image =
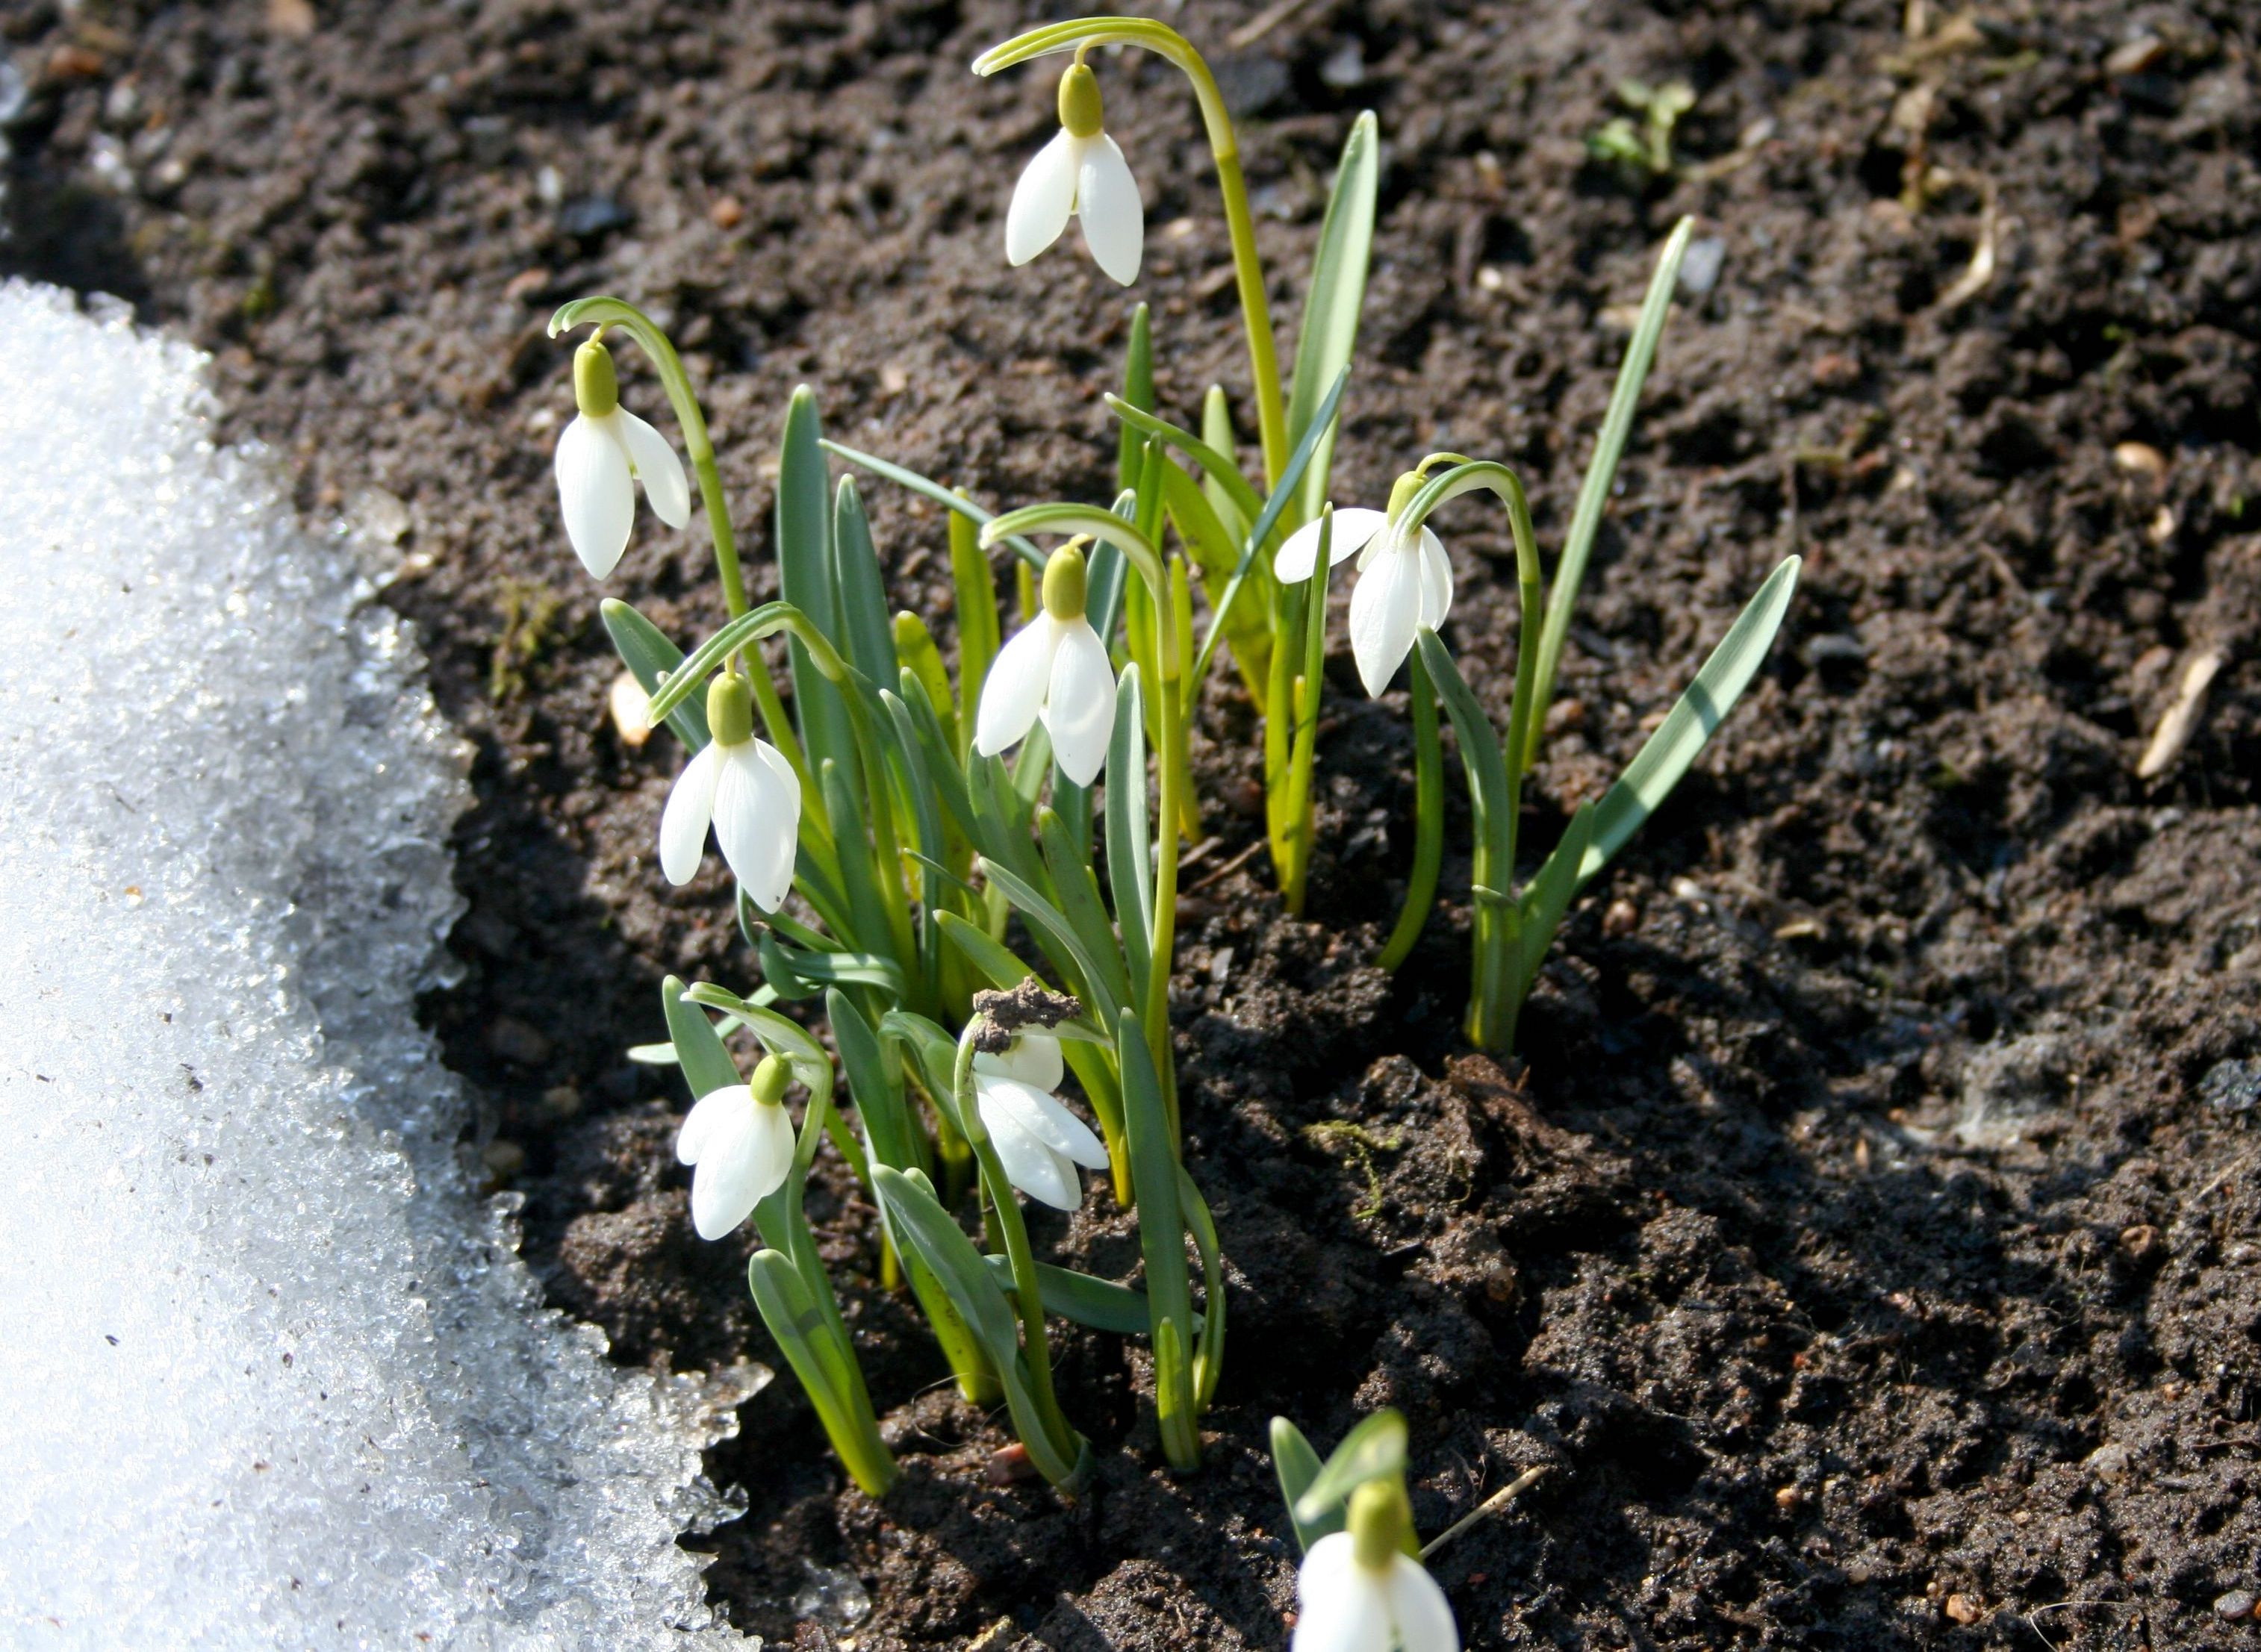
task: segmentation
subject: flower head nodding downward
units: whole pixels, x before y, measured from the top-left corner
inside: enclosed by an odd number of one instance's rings
[[[1449,561],[1440,541],[1424,524],[1411,540],[1398,526],[1398,518],[1424,478],[1417,470],[1400,476],[1387,511],[1354,508],[1334,511],[1330,562],[1337,564],[1356,554],[1360,578],[1353,593],[1349,616],[1350,639],[1361,680],[1371,697],[1379,697],[1411,649],[1419,630],[1439,628],[1449,611],[1454,586]],[[1296,583],[1311,577],[1321,526],[1316,520],[1292,533],[1274,557],[1274,576],[1283,583]]]
[[[554,461],[563,514],[571,547],[593,577],[604,579],[614,570],[627,546],[633,522],[635,483],[642,482],[651,507],[670,527],[681,528],[689,522],[690,496],[685,470],[672,447],[652,426],[619,405],[616,375],[609,351],[594,337],[577,348],[573,368],[578,414],[559,438]]]
[[[1064,1079],[1064,1062],[1058,1039],[1044,1033],[1023,1032],[1003,1055],[976,1054],[973,1062],[973,1085],[980,1119],[1011,1184],[1031,1198],[1062,1210],[1077,1210],[1083,1198],[1077,1166],[1104,1170],[1111,1162],[1106,1148],[1091,1129],[1066,1108],[1053,1094]]]
[[[790,1075],[786,1064],[773,1055],[764,1057],[750,1084],[729,1085],[709,1092],[697,1102],[681,1126],[676,1147],[678,1161],[694,1169],[691,1204],[694,1230],[704,1240],[721,1239],[740,1226],[763,1199],[782,1184],[793,1167],[795,1135],[781,1100]]]
[[[1311,1546],[1298,1575],[1298,1613],[1290,1652],[1458,1652],[1460,1642],[1450,1609],[1439,1587],[1417,1560],[1405,1552],[1412,1530],[1403,1484],[1393,1478],[1360,1484],[1349,1499],[1348,1529],[1324,1537]]]
[[[1086,567],[1081,551],[1071,543],[1052,553],[1043,576],[1043,611],[999,652],[985,683],[977,713],[975,746],[981,755],[994,755],[1023,740],[1040,716],[1052,740],[1055,761],[1063,773],[1077,785],[1089,785],[1102,768],[1115,719],[1116,685],[1107,648],[1086,616]]]
[[[685,765],[671,790],[660,826],[660,856],[663,872],[674,885],[687,883],[698,872],[710,825],[730,869],[757,906],[768,912],[778,909],[790,889],[793,873],[801,801],[799,780],[779,751],[752,734],[752,695],[746,680],[734,672],[718,677],[709,688],[707,710],[713,740]]]
[[[1137,279],[1143,254],[1144,211],[1138,189],[1119,147],[1104,132],[1101,94],[1094,73],[1079,60],[1062,75],[1057,101],[1062,129],[1030,162],[1017,182],[1007,215],[1006,240],[1008,261],[1016,267],[1026,263],[1059,238],[1071,215],[1079,218],[1087,247],[1103,273],[1126,287]]]

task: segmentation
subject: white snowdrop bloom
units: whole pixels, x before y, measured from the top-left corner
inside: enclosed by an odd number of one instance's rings
[[[1396,1534],[1404,1528],[1402,1488],[1369,1484],[1353,1495],[1350,1529],[1329,1535],[1312,1545],[1298,1573],[1298,1615],[1290,1652],[1459,1652],[1460,1641],[1450,1608],[1441,1590],[1418,1561],[1402,1552]],[[1397,1505],[1386,1513],[1381,1506],[1385,1500]]]
[[[690,494],[685,470],[673,447],[651,425],[619,405],[616,376],[609,352],[594,338],[580,346],[575,355],[574,381],[578,413],[562,433],[556,449],[555,466],[563,519],[573,550],[593,577],[603,579],[614,570],[626,548],[633,522],[635,483],[641,482],[651,507],[670,527],[681,528],[689,522]]]
[[[1043,581],[1043,611],[1001,649],[985,682],[977,714],[975,747],[983,755],[995,755],[1023,740],[1040,716],[1051,737],[1056,762],[1074,784],[1089,785],[1102,768],[1116,716],[1116,683],[1108,650],[1086,616],[1085,563],[1080,550],[1068,545],[1052,554]]]
[[[662,815],[659,847],[662,870],[672,884],[689,883],[698,871],[711,825],[729,866],[755,905],[765,912],[775,912],[790,890],[793,875],[801,802],[800,781],[780,752],[752,733],[751,692],[743,678],[734,673],[717,678],[708,692],[707,714],[713,739],[678,774]]]
[[[694,1169],[691,1204],[694,1230],[704,1240],[725,1237],[748,1219],[758,1203],[781,1185],[791,1170],[795,1149],[794,1132],[781,1100],[789,1074],[785,1063],[772,1055],[757,1067],[752,1084],[730,1085],[711,1091],[695,1104],[680,1129],[676,1147],[678,1161]]]
[[[973,1062],[973,1084],[980,1120],[1012,1184],[1031,1198],[1062,1210],[1075,1210],[1082,1201],[1082,1188],[1076,1167],[1104,1170],[1110,1163],[1109,1153],[1094,1132],[1055,1098],[1066,1069],[1058,1039],[1045,1033],[1026,1033],[1003,1055],[976,1054]]]
[[[1371,697],[1379,697],[1412,648],[1419,628],[1438,629],[1449,611],[1454,586],[1449,560],[1439,538],[1424,525],[1410,542],[1386,511],[1359,508],[1335,511],[1330,561],[1336,565],[1355,554],[1360,579],[1353,592],[1349,614],[1350,640],[1362,683]],[[1274,575],[1283,583],[1297,583],[1312,576],[1321,527],[1317,520],[1295,531],[1274,556]],[[1397,492],[1410,497],[1403,478]]]
[[[1087,249],[1104,273],[1126,287],[1136,280],[1143,256],[1144,211],[1138,190],[1119,147],[1102,129],[1102,104],[1095,75],[1080,61],[1064,72],[1058,94],[1062,130],[1030,161],[1017,182],[1007,215],[1006,239],[1008,261],[1015,267],[1025,264],[1059,239],[1072,215],[1079,218]]]

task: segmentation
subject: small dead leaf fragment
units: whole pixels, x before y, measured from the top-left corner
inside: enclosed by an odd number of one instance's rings
[[[633,674],[624,670],[615,677],[608,691],[608,710],[617,734],[622,744],[632,750],[642,749],[652,733],[650,719],[650,697]]]

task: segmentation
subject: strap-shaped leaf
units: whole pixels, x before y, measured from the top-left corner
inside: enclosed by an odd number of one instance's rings
[[[1144,437],[1158,438],[1178,448],[1200,467],[1205,477],[1223,490],[1234,509],[1252,522],[1259,518],[1264,504],[1230,457],[1177,425],[1111,395],[1105,399],[1109,408],[1128,428]]]
[[[764,933],[757,944],[765,981],[781,998],[791,1000],[813,998],[829,986],[860,985],[873,987],[899,1000],[908,993],[902,969],[893,959],[881,955],[844,951],[810,951],[785,948],[772,933]]]
[[[907,669],[902,695],[882,694],[882,703],[901,743],[918,747],[926,779],[954,824],[969,841],[974,837],[974,813],[964,776],[955,759],[946,734],[930,705],[927,704]]]
[[[1772,643],[1795,590],[1802,560],[1794,554],[1783,560],[1748,604],[1676,704],[1597,807],[1592,841],[1580,861],[1579,881],[1582,884],[1601,869],[1673,790],[1756,673]]]
[[[684,656],[675,644],[631,605],[616,598],[607,598],[599,608],[604,625],[619,656],[648,695],[658,690],[664,678],[679,666]],[[703,704],[694,696],[683,701],[664,719],[692,754],[702,749],[711,739]]]
[[[1040,1262],[1035,1267],[1044,1312],[1095,1329],[1123,1335],[1149,1335],[1151,1331],[1147,1300],[1144,1292]],[[1009,1298],[1015,1293],[1009,1259],[992,1254],[985,1258],[994,1279]],[[1195,1315],[1197,1327],[1202,1316]]]
[[[1123,1078],[1123,1106],[1154,1341],[1158,1408],[1167,1454],[1176,1467],[1199,1456],[1196,1402],[1191,1367],[1192,1312],[1177,1165],[1170,1123],[1159,1078],[1137,1013],[1126,1007],[1117,1018],[1116,1063]]]
[[[694,1098],[744,1082],[719,1033],[700,1008],[685,999],[685,985],[678,976],[668,976],[662,983],[664,1012],[677,1060]]]
[[[825,438],[819,443],[823,450],[904,487],[973,522],[979,528],[993,519],[994,514],[980,507],[970,498],[908,468]],[[1019,535],[1008,535],[1006,541],[1021,559],[1040,571],[1045,563],[1044,553],[1031,541]]]
[[[1322,227],[1299,334],[1287,418],[1289,442],[1298,442],[1310,426],[1323,392],[1349,364],[1353,352],[1368,271],[1379,174],[1379,146],[1375,118],[1371,111],[1360,114],[1346,142]],[[1325,501],[1334,435],[1329,430],[1312,455],[1299,487],[1299,518],[1313,518]]]
[[[1407,1427],[1403,1416],[1394,1409],[1385,1409],[1363,1419],[1340,1443],[1296,1501],[1294,1512],[1298,1521],[1316,1523],[1330,1511],[1340,1508],[1358,1486],[1375,1478],[1403,1474],[1407,1462]]]
[[[1535,759],[1574,609],[1647,373],[1669,311],[1671,297],[1694,223],[1683,217],[1669,237],[1652,276],[1574,511],[1545,611],[1537,658],[1534,702],[1528,726],[1533,731],[1525,762]]]
[[[1119,998],[1109,999],[1111,979],[1099,955],[1087,948],[1080,933],[1053,903],[1008,869],[984,856],[980,863],[984,876],[1007,897],[1057,962],[1064,959],[1072,964],[1079,979],[1070,984],[1075,995],[1109,1021],[1122,1005]]]
[[[1178,1172],[1181,1210],[1202,1266],[1207,1313],[1193,1316],[1199,1342],[1194,1368],[1196,1407],[1206,1413],[1222,1373],[1227,1311],[1226,1281],[1218,1236],[1208,1205],[1191,1176],[1181,1162]]]
[[[1130,980],[1144,981],[1149,973],[1147,948],[1152,930],[1152,855],[1147,801],[1147,764],[1140,676],[1137,666],[1125,666],[1118,683],[1115,724],[1106,762],[1105,839],[1109,883]]]
[[[1321,1538],[1344,1528],[1345,1520],[1339,1509],[1330,1509],[1317,1520],[1307,1522],[1297,1517],[1296,1505],[1322,1470],[1322,1462],[1303,1432],[1286,1416],[1274,1416],[1270,1424],[1270,1442],[1278,1483],[1301,1550],[1306,1552]]]
[[[1173,463],[1161,473],[1162,493],[1172,520],[1200,569],[1204,596],[1214,605],[1222,599],[1239,566],[1239,545],[1220,519],[1199,483]],[[1275,603],[1274,583],[1268,560],[1260,555],[1250,563],[1244,596],[1222,610],[1225,637],[1260,716],[1265,710],[1266,677],[1273,645],[1269,618]]]
[[[843,653],[873,683],[893,683],[900,669],[886,598],[884,577],[865,513],[852,476],[842,476],[835,490],[832,546]]]
[[[799,609],[817,632],[837,645],[841,632],[832,547],[832,503],[829,475],[820,443],[819,417],[814,393],[804,384],[793,393],[785,425],[775,511],[775,540],[781,599]],[[802,641],[789,637],[787,648],[796,718],[808,762],[820,774],[827,760],[839,762],[851,797],[857,790],[852,733],[839,691],[819,673]],[[856,819],[853,809],[834,819]]]
[[[1156,404],[1148,304],[1142,302],[1135,306],[1129,330],[1121,398],[1127,405],[1150,412]],[[1117,490],[1135,488],[1142,460],[1140,441],[1133,428],[1126,425],[1118,440]]]
[[[1076,929],[1085,950],[1105,975],[1106,988],[1118,1004],[1130,1002],[1131,985],[1119,942],[1101,901],[1096,878],[1088,862],[1088,826],[1080,837],[1069,830],[1059,812],[1048,808],[1039,811],[1038,826],[1047,866],[1058,897],[1058,910]]]

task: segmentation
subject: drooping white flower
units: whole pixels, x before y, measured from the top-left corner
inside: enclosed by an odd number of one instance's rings
[[[685,472],[673,447],[651,425],[619,405],[616,376],[608,350],[593,338],[576,350],[574,380],[578,412],[562,434],[556,448],[555,467],[565,526],[574,551],[593,577],[605,578],[615,569],[627,546],[633,523],[635,483],[641,482],[652,509],[670,527],[681,528],[689,521],[690,498]]]
[[[1007,215],[1006,240],[1008,261],[1016,267],[1028,262],[1058,240],[1071,216],[1079,218],[1087,249],[1104,273],[1126,287],[1137,279],[1143,255],[1144,211],[1138,189],[1118,145],[1104,132],[1101,95],[1093,72],[1080,61],[1064,72],[1058,94],[1062,130],[1030,161],[1017,182]]]
[[[985,683],[977,714],[975,747],[983,755],[995,755],[1023,739],[1040,716],[1052,739],[1055,761],[1063,773],[1077,785],[1089,785],[1102,768],[1115,719],[1116,685],[1107,648],[1087,618],[1084,558],[1073,545],[1056,551],[1047,563],[1043,583],[1043,611],[1005,645],[994,660]]]
[[[694,1230],[703,1240],[721,1239],[743,1223],[760,1201],[780,1186],[792,1169],[795,1143],[793,1128],[781,1100],[789,1073],[784,1062],[767,1056],[757,1069],[752,1084],[729,1085],[709,1092],[696,1103],[679,1130],[676,1150],[679,1162],[694,1169],[691,1203]]]
[[[757,906],[772,912],[782,904],[793,883],[801,800],[799,779],[780,752],[752,733],[751,693],[743,678],[733,673],[717,678],[708,692],[707,716],[713,740],[690,760],[674,783],[661,819],[659,848],[662,869],[672,884],[688,883],[699,870],[710,824],[729,868]]]
[[[1058,1039],[1047,1034],[1024,1032],[1004,1055],[976,1054],[973,1064],[974,1090],[980,1119],[1012,1184],[1027,1196],[1059,1209],[1074,1211],[1082,1202],[1082,1186],[1076,1167],[1104,1170],[1110,1163],[1109,1153],[1094,1132],[1055,1098],[1066,1069]]]
[[[1410,542],[1385,511],[1354,507],[1334,511],[1330,558],[1335,565],[1355,554],[1360,578],[1352,596],[1348,622],[1353,654],[1364,685],[1371,697],[1380,697],[1413,647],[1418,630],[1439,628],[1449,611],[1454,586],[1449,560],[1440,541],[1424,524]],[[1320,526],[1316,520],[1292,533],[1274,557],[1274,575],[1284,583],[1310,578],[1316,561]]]
[[[1352,1495],[1348,1529],[1324,1537],[1311,1546],[1298,1575],[1298,1613],[1290,1652],[1459,1652],[1460,1642],[1451,1610],[1441,1590],[1419,1563],[1403,1552],[1402,1540],[1410,1530],[1402,1485],[1369,1482]]]

